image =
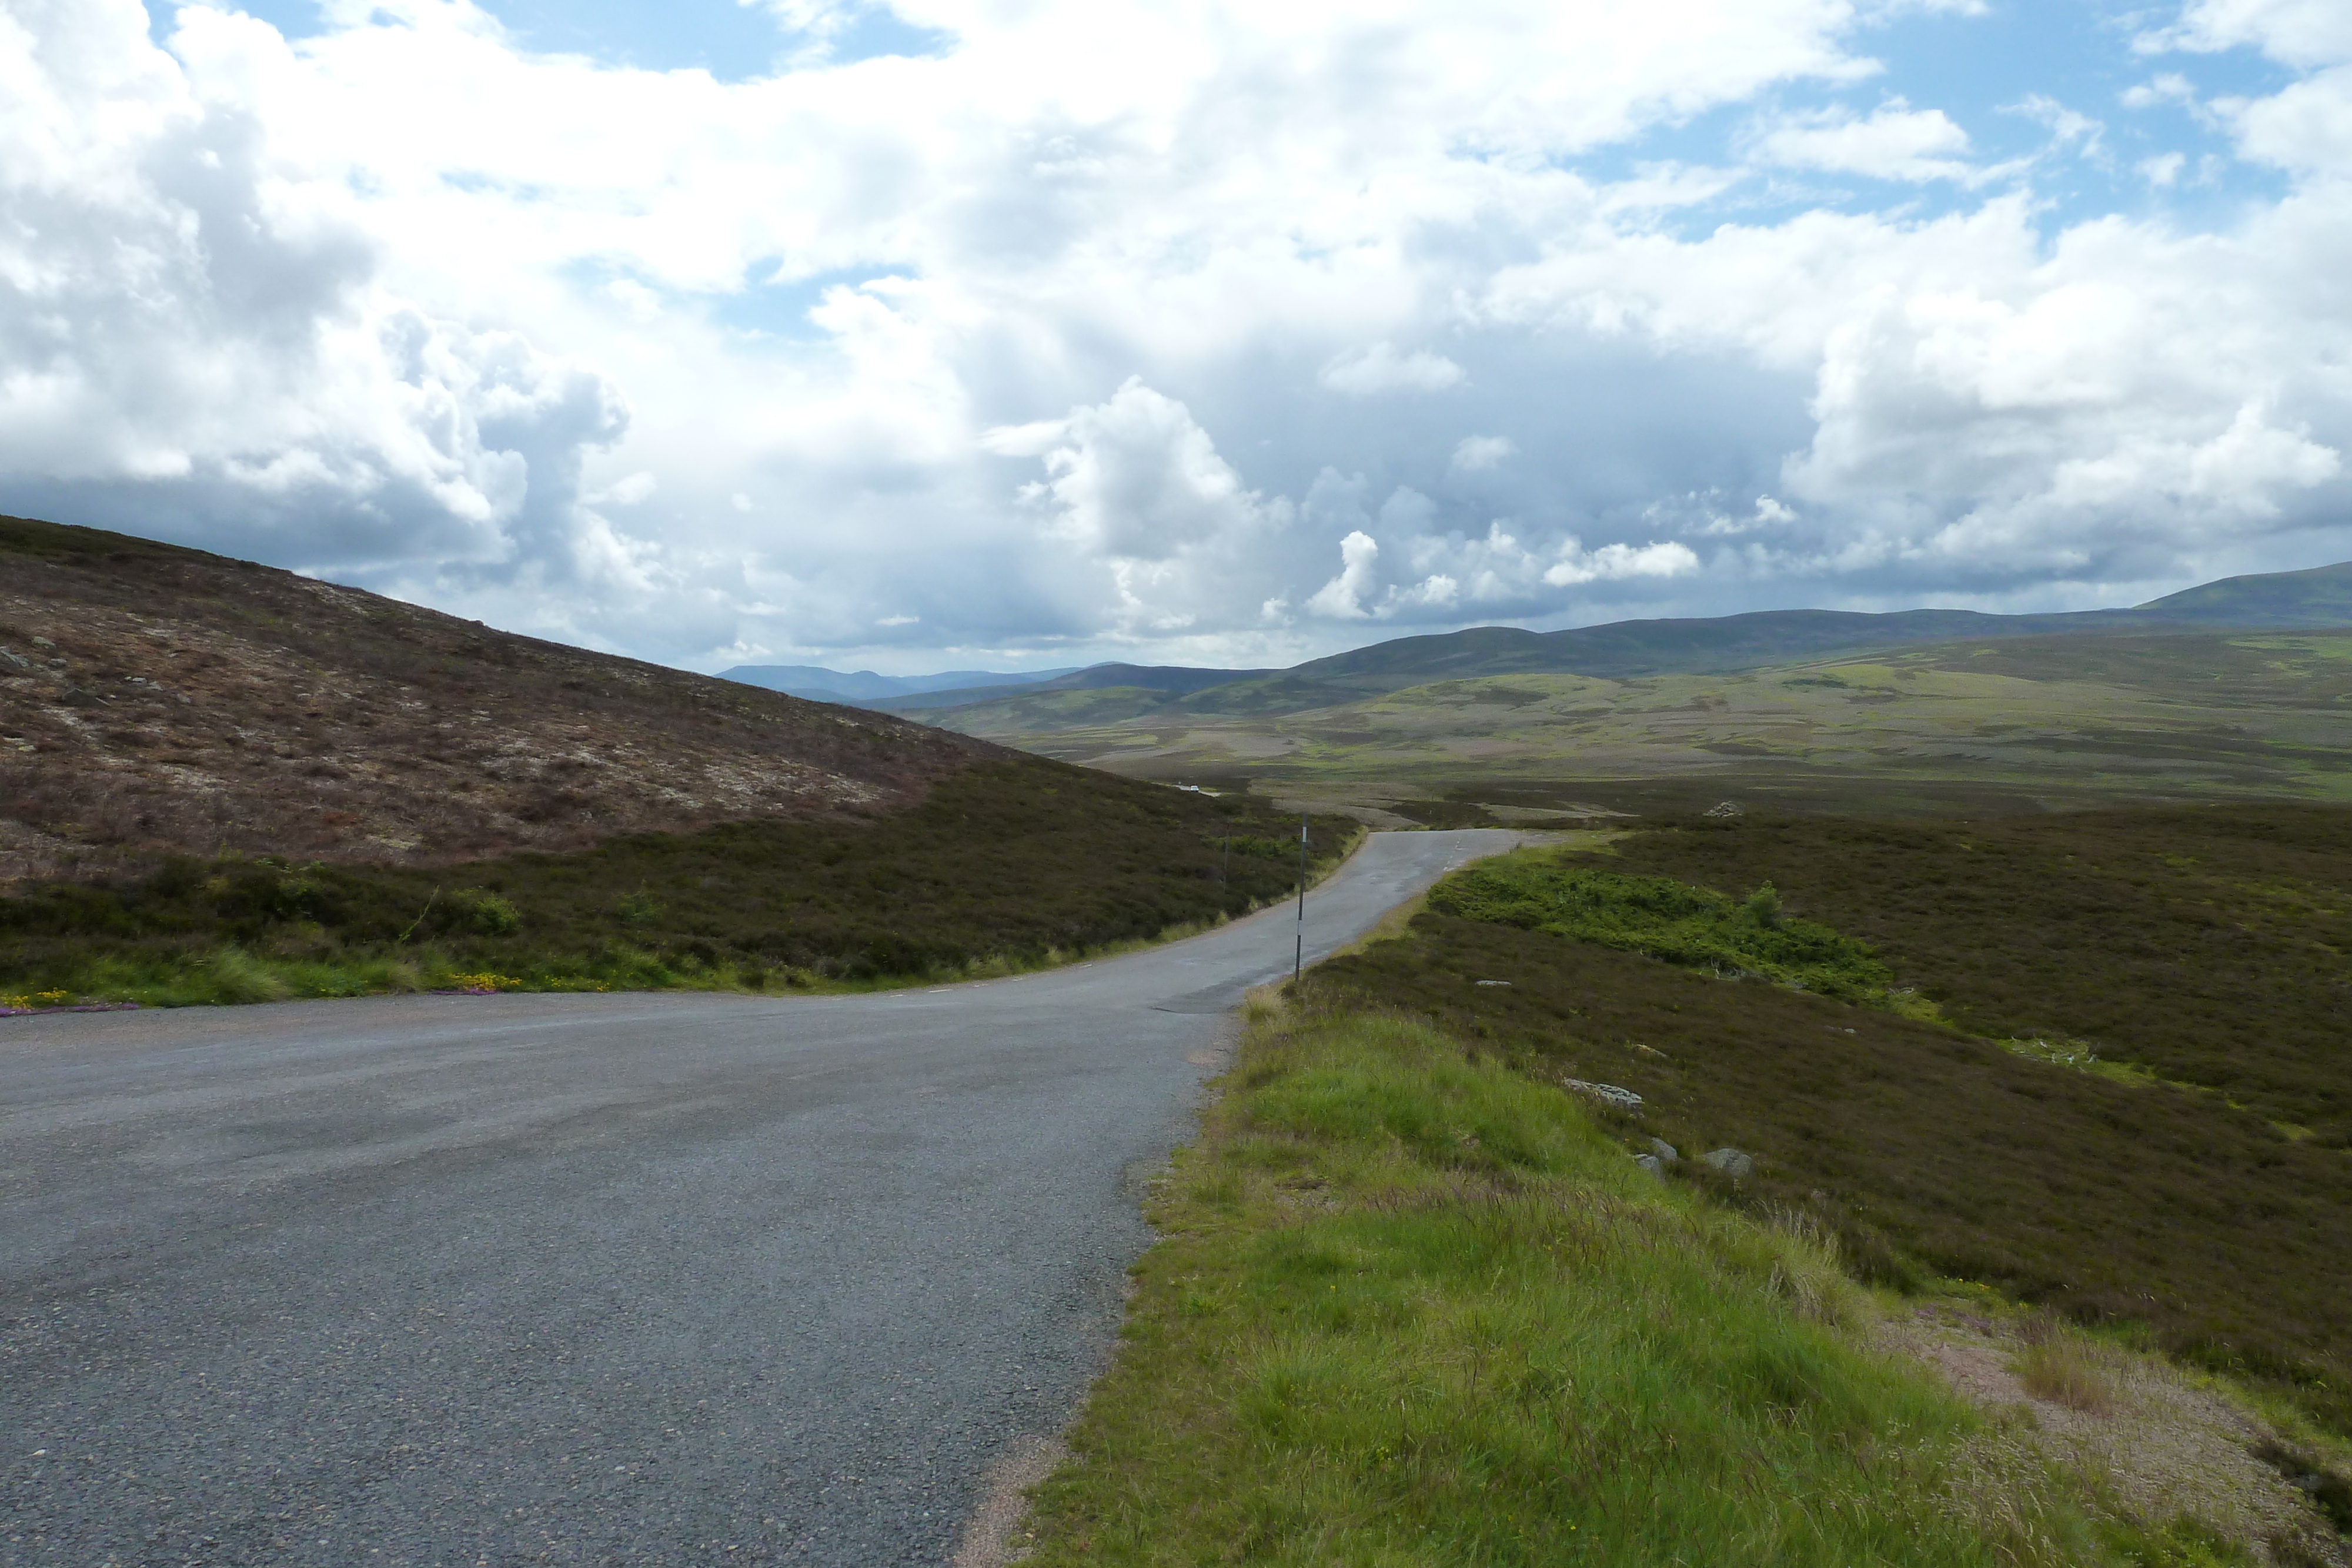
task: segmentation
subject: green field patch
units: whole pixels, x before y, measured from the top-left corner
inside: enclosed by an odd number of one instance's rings
[[[2299,634],[2265,638],[2239,638],[2231,640],[2231,646],[2244,649],[2300,653],[2321,659],[2352,660],[2352,635]]]
[[[1447,879],[1430,894],[1430,907],[1441,913],[1590,942],[1689,967],[1750,976],[1854,1002],[1884,1002],[1893,977],[1865,946],[1824,925],[1784,915],[1777,892],[1768,881],[1739,898],[1673,879],[1612,872],[1572,858],[1577,852],[1536,850],[1486,860]]]
[[[1561,681],[1541,678],[1519,678],[1449,680],[1405,688],[1353,706],[1369,714],[1385,709],[1412,710],[1490,704],[1515,707],[1573,693],[1592,684],[1570,679]]]

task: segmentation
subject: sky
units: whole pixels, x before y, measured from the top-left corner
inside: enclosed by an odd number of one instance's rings
[[[136,0],[0,0],[0,511],[126,530],[294,568],[522,632],[692,668],[804,663],[897,673],[1131,662],[1257,666],[1469,623],[1550,627],[1780,607],[2063,609],[2132,603],[2210,578],[2352,559],[2352,15],[2342,0],[1289,0],[1280,6],[1213,0],[252,0],[247,8]]]

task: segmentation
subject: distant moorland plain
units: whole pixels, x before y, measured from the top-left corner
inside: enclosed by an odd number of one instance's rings
[[[1454,825],[1539,811],[1685,810],[1728,798],[1751,805],[1921,812],[2176,799],[2352,800],[2352,632],[2253,632],[2088,633],[1942,643],[1743,671],[1616,678],[1538,674],[1436,681],[1339,706],[1265,716],[1192,713],[1167,704],[1146,715],[1100,716],[1122,695],[1107,690],[1045,694],[940,715],[961,728],[1002,743],[1139,778],[1249,783],[1279,797],[1355,810],[1375,823]]]

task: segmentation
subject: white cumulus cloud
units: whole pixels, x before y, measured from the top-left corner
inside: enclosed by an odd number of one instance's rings
[[[2352,11],[2326,0],[2189,0],[2142,15],[2093,64],[2128,89],[2113,131],[2016,81],[1886,97],[1887,6],[1826,0],[1241,4],[1239,0],[910,0],[891,14],[929,40],[919,57],[855,57],[855,6],[774,0],[779,49],[723,78],[538,53],[471,0],[336,0],[299,41],[223,5],[184,5],[151,21],[138,0],[0,0],[0,509],[152,531],[384,587],[501,623],[685,663],[1027,659],[1273,663],[1406,627],[1961,596],[1983,604],[2143,597],[2202,575],[2352,556]],[[2271,85],[2221,93],[2217,50],[2262,50]],[[1986,7],[1950,3],[1937,29],[1996,25]]]
[[[1769,127],[1758,140],[1755,152],[1763,162],[1785,167],[1858,174],[1886,181],[1967,180],[1977,172],[1966,157],[1971,147],[1967,132],[1940,110],[1914,110],[1899,98],[1858,119],[1843,110],[1827,110],[1795,118]]]
[[[2258,47],[2276,59],[2296,66],[2331,65],[2352,60],[2352,13],[2335,0],[2190,0],[2176,22],[2144,34],[2139,46],[2149,53],[2168,50],[2215,51],[2243,45]]]
[[[1643,577],[1669,578],[1696,570],[1700,564],[1696,554],[1685,545],[1672,541],[1655,542],[1638,547],[1615,542],[1588,552],[1572,538],[1562,546],[1559,559],[1543,571],[1544,581],[1557,587],[1580,585],[1595,581]]]
[[[583,461],[625,434],[626,404],[611,381],[509,329],[474,327],[404,295],[388,281],[383,250],[340,192],[293,178],[250,106],[201,86],[147,39],[147,16],[136,0],[16,6],[0,23],[0,480],[33,505],[73,512],[77,496],[142,515],[153,528],[306,564],[413,558],[560,580],[609,575],[614,557],[604,527],[575,503]],[[241,17],[193,13],[191,26],[276,37]]]
[[[1400,353],[1387,342],[1379,342],[1363,350],[1334,359],[1320,371],[1318,381],[1327,389],[1359,397],[1400,391],[1435,392],[1457,385],[1466,378],[1463,368],[1446,357],[1424,350]]]
[[[1310,597],[1306,607],[1313,612],[1336,619],[1363,619],[1371,612],[1365,602],[1375,588],[1380,547],[1371,537],[1360,531],[1350,531],[1339,543],[1341,570]]]
[[[1011,455],[1042,455],[1049,479],[1042,488],[1054,506],[1057,532],[1093,555],[1130,560],[1162,561],[1235,529],[1249,528],[1269,517],[1267,504],[1246,488],[1184,405],[1130,378],[1105,403],[1075,411],[1064,421],[990,432],[983,440],[994,450]]]
[[[1448,466],[1455,472],[1473,473],[1493,469],[1517,452],[1517,444],[1507,436],[1473,435],[1465,437],[1455,444]]]

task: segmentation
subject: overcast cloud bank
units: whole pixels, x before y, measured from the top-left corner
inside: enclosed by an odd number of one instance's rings
[[[2062,99],[2021,49],[2014,80],[1937,73],[1937,41],[2013,22],[1962,0],[1208,5],[902,0],[890,14],[926,53],[848,57],[857,6],[780,3],[774,58],[736,79],[543,53],[468,3],[333,0],[298,38],[228,8],[147,12],[134,0],[0,0],[0,508],[165,537],[318,571],[512,627],[682,664],[1182,661],[1264,665],[1390,635],[1498,619],[1546,624],[1802,603],[2041,608],[2131,601],[2211,576],[2352,558],[2352,12],[2336,0],[2199,0],[2151,20],[2087,8]]]

